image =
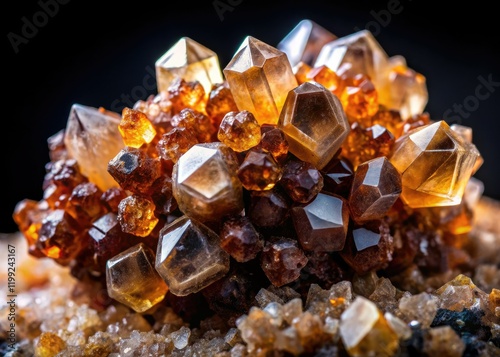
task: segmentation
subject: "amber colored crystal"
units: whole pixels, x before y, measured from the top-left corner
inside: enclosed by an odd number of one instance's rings
[[[147,194],[149,191],[152,184],[161,174],[161,164],[159,160],[150,157],[143,151],[136,148],[126,147],[120,151],[108,164],[108,171],[120,186],[122,189],[138,194]]]
[[[155,214],[155,204],[149,199],[143,196],[133,194],[127,197],[120,202],[118,209],[118,220],[123,232],[129,233],[141,237],[145,237],[149,235],[159,221]]]
[[[195,134],[196,138],[200,143],[205,142],[210,142],[213,138],[217,131],[212,122],[205,114],[197,110],[190,108],[183,108],[180,112],[173,116],[171,120],[171,124],[175,127],[184,127],[190,130]]]
[[[445,121],[439,121],[416,129],[401,137],[396,142],[390,161],[402,175],[403,190],[401,196],[404,202],[409,206],[414,208],[419,207],[446,206],[460,203],[467,183],[470,178],[478,156],[478,151],[464,143],[460,137],[453,131]]]
[[[200,222],[193,220],[184,215],[163,227],[160,232],[160,238],[156,254],[155,268],[168,285],[171,293],[178,296],[183,296],[197,292],[224,276],[229,270],[229,255],[220,247],[218,235]]]
[[[275,186],[275,187],[269,190],[261,191],[251,191],[250,194],[247,214],[253,224],[259,227],[274,227],[278,226],[284,222],[288,216],[291,204],[289,197]]]
[[[367,75],[374,84],[376,89],[382,88],[387,81],[388,59],[387,54],[369,30],[361,30],[349,35],[335,39],[323,46],[313,67],[325,65],[334,71],[338,73],[340,68],[346,63],[350,64],[350,68],[351,73]]]
[[[312,200],[322,189],[324,185],[323,177],[320,171],[310,163],[293,158],[290,158],[283,166],[283,174],[281,179],[279,182],[287,194],[291,197],[293,201],[301,203],[306,203]]]
[[[246,153],[245,157],[240,166],[237,174],[244,188],[248,190],[269,190],[281,179],[282,173],[280,165],[275,160],[271,154],[267,152],[251,149]]]
[[[178,207],[177,203],[173,194],[173,190],[172,179],[169,175],[165,174],[158,179],[154,182],[151,188],[151,193],[150,197],[153,202],[155,206],[155,215],[160,216],[160,215],[167,216],[174,212]]]
[[[62,129],[50,136],[47,140],[47,144],[49,152],[50,161],[55,162],[55,161],[68,159],[68,153],[64,142],[65,130],[66,129]]]
[[[379,270],[387,267],[392,258],[392,254],[394,249],[393,244],[393,238],[390,234],[390,228],[387,222],[383,221],[372,221],[359,225],[355,225],[349,229],[344,249],[340,253],[343,260],[359,275],[363,275],[372,270]]]
[[[65,209],[73,218],[79,222],[90,223],[106,212],[105,209],[101,202],[101,198],[103,193],[94,183],[87,182],[78,185],[73,190],[70,197],[69,197],[67,205]]]
[[[266,242],[261,255],[261,266],[264,272],[273,285],[279,287],[292,282],[299,278],[301,269],[307,264],[307,258],[301,248],[299,248],[296,241],[285,237],[277,237]]]
[[[377,124],[366,128],[364,128],[356,122],[351,125],[351,130],[343,144],[341,156],[348,158],[356,170],[360,164],[378,157],[382,157],[390,155],[393,146],[395,141],[393,134],[384,127]]]
[[[121,252],[141,242],[141,238],[123,231],[122,230],[116,214],[114,213],[107,213],[94,222],[89,230],[90,242],[94,254],[92,258],[98,271],[102,273],[105,273],[106,262]]]
[[[123,140],[119,132],[118,127],[120,120],[119,114],[77,104],[74,104],[71,109],[66,126],[64,142],[70,157],[77,161],[83,175],[93,182],[102,190],[118,186],[115,180],[111,177],[107,171],[107,167],[108,163],[124,146]]]
[[[186,108],[192,109],[200,112],[204,112],[206,103],[205,100],[206,93],[204,88],[199,81],[188,81],[183,78],[176,77],[169,85],[166,91],[166,95],[172,106],[172,114],[176,114]]]
[[[403,121],[403,126],[402,131],[400,136],[408,133],[412,130],[432,123],[434,121],[431,121],[429,113],[424,112],[424,113],[417,115],[411,116],[413,117],[408,118]]]
[[[358,222],[383,218],[399,197],[402,191],[401,176],[391,163],[386,157],[380,157],[363,163],[358,168],[355,173],[349,197],[349,205],[351,213],[353,219]]]
[[[260,124],[268,123],[276,124],[284,103],[289,91],[295,88],[298,84],[287,57],[285,53],[251,36],[247,36],[236,53],[223,71],[239,110],[247,110],[252,113]]]
[[[379,109],[376,114],[372,117],[370,122],[371,126],[377,125],[377,124],[387,129],[396,139],[400,137],[402,133],[405,122],[401,117],[399,111],[395,110],[389,110],[383,107],[379,107]]]
[[[313,68],[307,73],[306,78],[307,81],[313,81],[318,83],[322,85],[337,96],[341,95],[342,85],[339,78],[336,73],[325,65],[321,65]]]
[[[236,152],[243,152],[257,145],[261,139],[261,132],[259,124],[253,114],[246,110],[241,111],[230,112],[225,115],[220,124],[217,134],[218,139]]]
[[[260,148],[265,151],[270,152],[271,154],[278,163],[283,163],[286,159],[288,157],[289,145],[287,141],[286,136],[282,130],[278,127],[274,127],[262,133],[260,144]]]
[[[39,202],[28,199],[23,199],[16,204],[12,217],[14,221],[17,225],[19,230],[23,235],[26,240],[29,254],[35,257],[41,257],[45,256],[39,249],[36,243],[39,238],[39,233],[44,219],[51,211],[43,201]]]
[[[218,84],[214,84],[211,90],[210,90],[205,109],[207,114],[212,121],[215,127],[218,128],[223,118],[227,113],[232,111],[234,112],[238,111],[238,107],[237,107],[230,89],[226,80],[223,82]]]
[[[471,279],[471,278],[463,274],[459,274],[453,279],[435,290],[434,294],[439,297],[439,308],[441,308],[453,311],[461,311],[465,308],[467,309],[472,307],[475,302],[476,296],[476,286]]]
[[[117,214],[118,212],[118,207],[121,200],[127,197],[127,192],[120,187],[112,187],[103,192],[100,199],[102,204],[107,211]]]
[[[222,142],[195,144],[180,158],[174,166],[172,176],[173,194],[181,211],[188,216],[204,222],[219,220],[222,216],[239,213],[243,208],[242,185],[237,175],[238,163],[235,153]]]
[[[379,109],[378,93],[371,79],[367,75],[357,74],[353,77],[347,78],[344,83],[340,97],[341,102],[347,116],[351,124],[358,121],[363,126],[367,126],[370,122],[371,118],[376,114]]]
[[[168,290],[167,286],[154,268],[155,257],[154,252],[142,242],[123,251],[107,261],[106,274],[107,290],[110,297],[129,307],[137,312],[144,312],[163,300]]]
[[[335,95],[320,84],[313,82],[306,82],[289,92],[284,106],[279,118],[278,124],[285,134],[289,145],[289,151],[300,159],[311,163],[321,170],[334,156],[349,132],[350,127],[341,104]]]
[[[340,335],[343,343],[347,351],[350,356],[366,356],[370,355],[377,356],[394,356],[398,350],[399,340],[398,336],[389,325],[381,312],[373,302],[359,295],[341,315],[340,322]]]
[[[151,122],[145,114],[137,110],[125,107],[122,112],[122,118],[118,127],[119,130],[125,145],[131,147],[138,148],[145,144],[149,144],[154,138],[156,134],[156,130]]]
[[[55,260],[62,265],[66,265],[80,253],[86,242],[85,235],[85,231],[82,231],[76,220],[68,213],[60,208],[49,213],[44,219],[39,231],[39,236],[36,242],[37,248],[46,256]]]
[[[285,52],[292,67],[296,66],[299,62],[303,62],[311,66],[315,61],[319,53],[324,45],[336,39],[336,36],[312,20],[303,19],[278,43],[277,48],[282,51]]]
[[[294,66],[293,66],[292,70],[297,80],[298,85],[309,81],[309,78],[307,78],[308,73],[311,71],[312,67],[304,62],[299,62],[299,63]]]
[[[66,344],[64,340],[56,334],[52,332],[42,332],[39,337],[37,343],[35,347],[35,355],[38,357],[54,357],[58,355],[58,354],[66,349]]]
[[[489,298],[490,310],[494,313],[496,317],[500,317],[500,289],[494,288],[493,288],[489,294]]]
[[[450,326],[440,326],[429,329],[426,335],[423,348],[424,353],[430,356],[432,355],[446,357],[459,357],[464,356],[464,352],[466,351],[466,345],[455,330]]]
[[[176,78],[182,78],[188,81],[199,81],[203,87],[205,92],[209,93],[213,85],[223,82],[222,75],[217,54],[199,43],[188,37],[181,37],[168,51],[157,60],[155,64],[158,92],[166,91],[172,81]]]
[[[175,127],[167,132],[163,134],[160,139],[156,145],[157,150],[161,159],[166,160],[170,160],[175,163],[183,154],[193,146],[198,143],[196,136],[192,130],[188,128],[184,127]]]
[[[473,176],[477,171],[484,163],[484,159],[479,152],[473,142],[472,128],[467,126],[457,124],[453,124],[449,127],[460,136],[465,144],[465,145],[470,151],[474,152],[477,157],[476,162],[472,171]]]
[[[259,233],[253,225],[250,219],[245,216],[234,216],[236,217],[231,217],[224,221],[220,233],[220,246],[233,257],[237,262],[246,262],[256,257],[263,247],[263,241]]]
[[[293,222],[301,247],[305,250],[319,252],[329,252],[343,250],[348,229],[349,219],[349,211],[347,203],[345,199],[339,196],[322,193],[319,193],[311,202],[304,206],[295,206],[291,211]]]
[[[354,168],[352,164],[348,159],[344,158],[337,158],[332,160],[329,164],[321,170],[324,181],[324,185],[322,190],[332,193],[337,194],[345,198],[349,196],[354,175]]]
[[[59,160],[55,162],[49,162],[46,166],[46,173],[44,177],[43,187],[44,189],[51,184],[55,185],[65,193],[69,193],[80,183],[88,182],[88,178],[82,174],[79,163],[74,159],[67,159],[65,160]]]

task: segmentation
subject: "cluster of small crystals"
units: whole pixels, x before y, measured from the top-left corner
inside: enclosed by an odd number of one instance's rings
[[[320,348],[345,349],[349,355],[395,355],[399,341],[415,336],[408,323],[426,317],[414,313],[422,305],[437,304],[428,295],[411,296],[428,288],[430,278],[474,270],[474,258],[468,247],[478,183],[471,178],[483,161],[473,142],[471,128],[430,119],[424,111],[427,95],[424,77],[407,66],[402,56],[389,57],[367,30],[340,39],[311,21],[303,21],[275,47],[249,35],[222,72],[214,52],[185,36],[156,62],[158,93],[119,113],[74,104],[66,128],[48,139],[50,158],[43,184],[44,196],[40,201],[23,200],[16,206],[13,217],[27,241],[30,255],[54,259],[90,288],[99,290],[138,313],[145,313],[162,304],[196,302],[240,330],[248,353],[262,355],[273,349],[297,355]],[[252,300],[269,285],[305,302],[281,298],[275,304],[255,307]],[[354,294],[350,283],[376,274],[385,277],[383,291]],[[427,331],[435,349],[451,338],[461,350],[460,339],[449,327]],[[494,333],[499,315],[490,319],[488,340]],[[459,291],[477,299],[477,290],[465,291],[461,284]],[[497,289],[494,296],[482,300],[498,305]],[[104,310],[110,302],[102,299],[94,302]],[[311,302],[315,295],[326,297],[320,305]],[[435,317],[431,314],[421,326],[428,327]],[[411,295],[398,295],[395,286]]]

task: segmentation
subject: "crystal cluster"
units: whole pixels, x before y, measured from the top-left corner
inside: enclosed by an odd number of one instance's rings
[[[68,270],[86,292],[99,291],[107,298],[91,302],[107,329],[97,327],[77,342],[43,329],[35,349],[39,355],[52,356],[68,348],[75,357],[83,339],[89,338],[82,355],[103,355],[139,349],[138,340],[162,354],[234,356],[302,355],[394,356],[398,353],[459,356],[467,349],[498,351],[500,286],[485,292],[459,272],[472,272],[478,264],[470,247],[475,201],[473,175],[483,163],[469,128],[431,119],[424,109],[428,99],[424,76],[409,68],[401,56],[390,57],[367,30],[339,38],[313,22],[304,19],[276,47],[248,35],[224,69],[214,52],[189,38],[182,38],[156,62],[158,93],[118,113],[81,105],[72,106],[66,128],[48,139],[50,157],[43,185],[43,199],[20,201],[12,213],[32,257],[51,259]],[[134,332],[119,332],[126,328],[124,313],[110,312],[116,308],[132,309]],[[485,331],[479,336],[470,336],[469,323]],[[498,275],[498,267],[492,266],[483,277]]]

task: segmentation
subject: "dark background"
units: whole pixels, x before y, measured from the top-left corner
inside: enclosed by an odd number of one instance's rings
[[[23,16],[31,21],[41,7],[39,1],[27,0],[3,10],[4,42],[4,72],[3,89],[7,96],[3,101],[2,120],[2,187],[0,199],[0,233],[14,232],[17,228],[11,218],[15,204],[25,198],[39,200],[42,196],[42,182],[48,157],[47,138],[65,126],[70,107],[74,103],[111,109],[112,104],[121,108],[126,105],[121,99],[122,94],[138,99],[149,68],[154,68],[154,62],[182,36],[187,36],[217,52],[222,69],[227,64],[245,36],[250,35],[274,46],[302,19],[311,19],[340,37],[365,28],[371,30],[389,55],[402,55],[407,59],[408,65],[426,76],[429,93],[428,111],[433,119],[447,119],[448,123],[458,122],[473,128],[475,144],[484,156],[485,163],[475,176],[485,184],[485,195],[500,199],[500,166],[497,161],[500,147],[500,86],[493,87],[488,99],[476,100],[476,107],[460,115],[443,116],[446,111],[468,100],[473,105],[480,76],[500,83],[498,34],[496,11],[485,1],[466,2],[467,6],[439,5],[407,0],[395,1],[324,1],[269,1],[263,4],[245,0],[218,0],[219,6],[228,6],[221,18],[214,7],[214,1],[151,2],[146,0],[133,3],[72,0],[59,5],[47,19],[38,29],[37,33],[19,46],[16,54],[8,38],[10,32],[22,36]]]

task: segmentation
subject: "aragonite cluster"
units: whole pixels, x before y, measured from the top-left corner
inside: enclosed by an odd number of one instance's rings
[[[47,139],[50,157],[43,183],[43,199],[24,199],[15,208],[13,217],[26,241],[28,255],[61,267],[75,283],[48,286],[20,310],[24,324],[17,352],[42,356],[388,356],[500,356],[500,254],[485,254],[473,223],[483,184],[472,176],[484,162],[472,139],[472,128],[431,117],[425,110],[428,99],[425,76],[410,68],[402,56],[390,56],[366,29],[340,38],[310,20],[303,20],[277,45],[247,35],[228,64],[221,68],[215,52],[184,36],[156,62],[158,93],[116,113],[101,107],[73,104],[66,127]]]

